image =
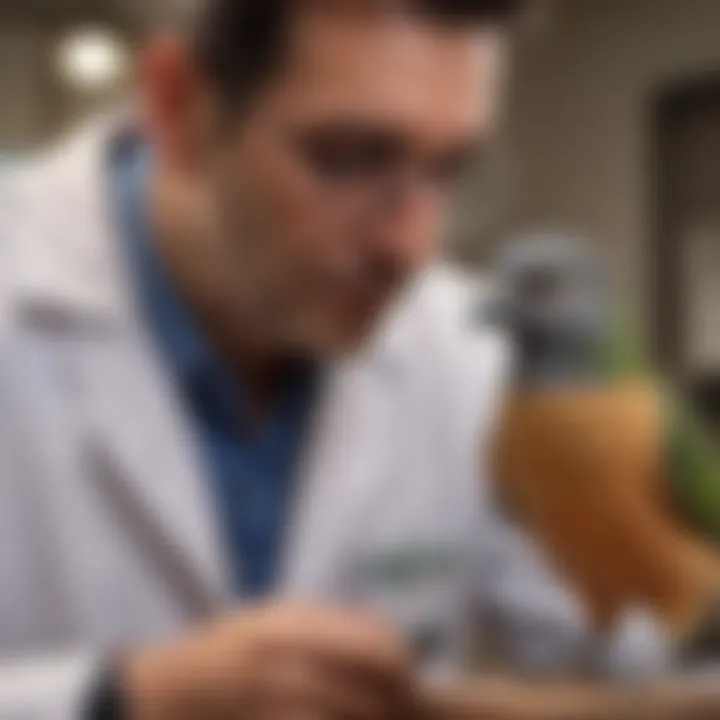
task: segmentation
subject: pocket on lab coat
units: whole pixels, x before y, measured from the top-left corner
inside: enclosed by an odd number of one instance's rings
[[[452,672],[464,664],[471,654],[469,624],[472,616],[469,591],[470,547],[464,540],[417,537],[365,548],[359,552],[354,563],[352,600],[365,609],[380,613],[394,623],[406,640],[414,656],[424,669],[432,673]]]

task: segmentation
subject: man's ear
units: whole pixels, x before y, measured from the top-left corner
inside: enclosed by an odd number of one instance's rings
[[[186,170],[196,167],[200,161],[209,130],[208,120],[211,106],[209,89],[200,76],[189,44],[180,37],[166,36],[152,41],[142,54],[139,66],[142,116],[146,131],[164,162]]]

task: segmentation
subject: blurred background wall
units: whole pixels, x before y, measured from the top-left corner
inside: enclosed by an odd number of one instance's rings
[[[557,9],[554,26],[540,47],[527,51],[520,65],[511,116],[517,190],[511,225],[528,226],[560,223],[584,232],[611,247],[616,267],[648,328],[653,325],[657,300],[653,286],[658,212],[656,112],[665,94],[693,84],[720,69],[720,3],[716,0],[564,0]]]
[[[470,262],[483,258],[490,243],[520,229],[567,228],[594,238],[608,247],[615,269],[639,314],[640,328],[648,338],[657,338],[665,360],[682,376],[720,378],[720,332],[712,334],[711,342],[695,353],[695,341],[681,328],[698,326],[700,335],[710,332],[692,318],[699,313],[713,322],[715,304],[720,314],[720,297],[699,296],[694,302],[705,310],[690,309],[679,277],[683,239],[690,234],[664,212],[666,179],[660,170],[664,162],[657,129],[668,100],[701,83],[714,87],[715,72],[720,79],[720,2],[716,0],[555,0],[546,31],[521,51],[512,99],[503,184],[510,202],[504,203],[501,221],[481,232],[485,219],[475,209],[461,212],[461,255]],[[127,0],[0,0],[0,156],[37,147],[121,91],[129,77],[133,23]],[[720,221],[713,218],[703,225],[706,249],[720,248]],[[720,286],[720,250],[717,261],[705,276],[702,287]],[[703,142],[720,147],[720,114]],[[90,28],[104,28],[111,35],[100,36]]]

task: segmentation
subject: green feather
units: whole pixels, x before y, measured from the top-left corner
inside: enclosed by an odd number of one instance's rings
[[[667,480],[676,508],[686,522],[697,531],[720,542],[720,450],[712,435],[698,416],[676,390],[664,388],[666,446]],[[599,368],[604,377],[615,379],[637,377],[652,372],[648,355],[627,321],[618,314],[609,339],[599,353]]]
[[[711,434],[688,405],[677,397],[672,395],[667,398],[668,417],[668,480],[679,510],[695,529],[720,541],[720,452]]]

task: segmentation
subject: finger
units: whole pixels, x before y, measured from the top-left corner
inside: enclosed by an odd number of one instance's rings
[[[407,677],[410,663],[406,651],[396,633],[385,623],[373,616],[340,611],[310,610],[300,608],[275,619],[269,619],[265,637],[268,647],[286,649],[302,652],[310,652],[329,661],[365,672],[401,680]]]
[[[400,718],[399,709],[411,706],[414,699],[414,690],[415,676],[409,670],[394,674],[383,674],[359,664],[341,663],[326,655],[319,654],[315,656],[315,662],[324,669],[334,686],[340,687],[355,695],[371,699],[374,703],[376,708],[380,705],[393,708],[392,718]]]
[[[291,711],[304,712],[308,710],[314,713],[313,718],[340,718],[350,720],[377,720],[396,717],[397,701],[386,692],[379,692],[365,684],[357,684],[319,664],[298,656],[292,659],[288,657],[275,663],[265,676],[263,683],[263,694],[267,701],[266,705],[283,715]]]

